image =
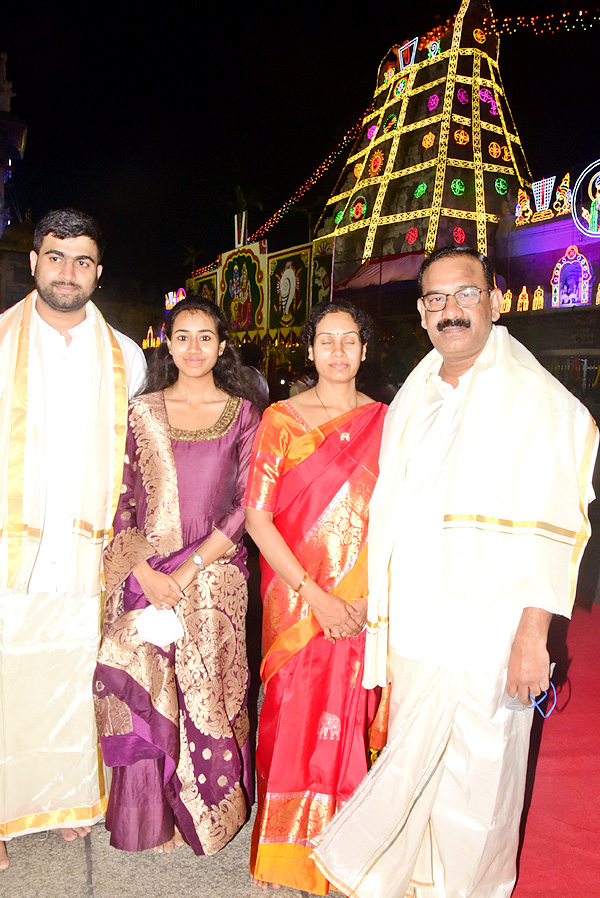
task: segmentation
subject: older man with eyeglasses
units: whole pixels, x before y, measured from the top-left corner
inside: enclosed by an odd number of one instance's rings
[[[570,616],[580,560],[590,532],[586,507],[593,497],[591,479],[598,442],[597,428],[587,410],[496,322],[503,300],[488,259],[468,246],[439,249],[425,261],[420,272],[418,310],[434,348],[410,376],[389,409],[384,428],[379,478],[370,507],[369,548],[369,605],[365,686],[392,684],[388,748],[359,789],[328,828],[316,851],[318,861],[330,881],[345,893],[365,898],[508,898],[513,889],[534,697],[548,688],[550,663],[546,642],[552,614]]]

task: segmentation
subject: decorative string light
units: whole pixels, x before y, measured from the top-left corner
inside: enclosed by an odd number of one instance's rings
[[[600,7],[589,10],[580,10],[576,12],[567,11],[560,13],[552,13],[535,15],[506,17],[502,19],[492,18],[489,24],[499,34],[515,34],[524,29],[531,29],[536,36],[546,33],[554,34],[562,30],[571,31],[580,28],[586,29],[593,26],[596,22],[600,21]]]
[[[256,242],[266,234],[268,230],[280,221],[283,217],[308,191],[331,166],[336,159],[357,136],[362,128],[365,120],[373,108],[372,102],[362,116],[344,136],[337,146],[313,173],[283,206],[276,212],[258,229],[251,236],[247,242],[251,244]],[[193,272],[193,277],[197,277],[214,270],[218,268],[218,259]]]
[[[336,159],[359,134],[365,119],[372,110],[372,103],[357,122],[344,136],[337,146],[313,173],[285,204],[260,227],[249,239],[249,243],[255,242],[266,234],[268,230],[281,220],[281,219],[309,190],[331,166]]]

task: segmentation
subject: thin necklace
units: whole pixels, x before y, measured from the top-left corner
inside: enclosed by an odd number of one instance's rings
[[[318,392],[317,385],[315,385],[315,393],[328,418],[333,424],[340,438],[340,442],[345,441],[349,442],[353,428],[354,420],[356,415],[358,400],[358,393],[356,393],[354,412],[351,421],[349,431],[340,431],[337,425],[324,404]]]

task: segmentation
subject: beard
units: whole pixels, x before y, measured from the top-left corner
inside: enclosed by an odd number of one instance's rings
[[[88,302],[96,288],[96,281],[91,292],[85,292],[80,288],[76,289],[76,292],[68,295],[61,294],[55,288],[59,286],[69,286],[77,288],[79,286],[71,282],[61,281],[55,281],[41,286],[36,279],[36,288],[39,295],[48,307],[56,311],[61,312],[68,312],[77,311],[83,308]]]

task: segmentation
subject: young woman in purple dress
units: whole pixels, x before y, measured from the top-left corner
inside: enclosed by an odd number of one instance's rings
[[[209,301],[191,297],[176,305],[167,319],[167,342],[157,349],[150,365],[146,391],[130,403],[123,481],[112,541],[105,552],[106,600],[102,643],[94,681],[98,727],[105,763],[114,769],[106,820],[113,846],[130,852],[151,848],[167,851],[186,841],[197,854],[213,854],[230,840],[246,819],[252,793],[247,697],[248,681],[245,635],[247,600],[243,502],[253,439],[260,417],[253,400],[252,387],[229,340],[223,311]],[[157,610],[158,642],[162,641],[161,617],[174,624],[172,608],[183,628],[183,636],[163,647],[142,639],[135,623],[149,604]]]

